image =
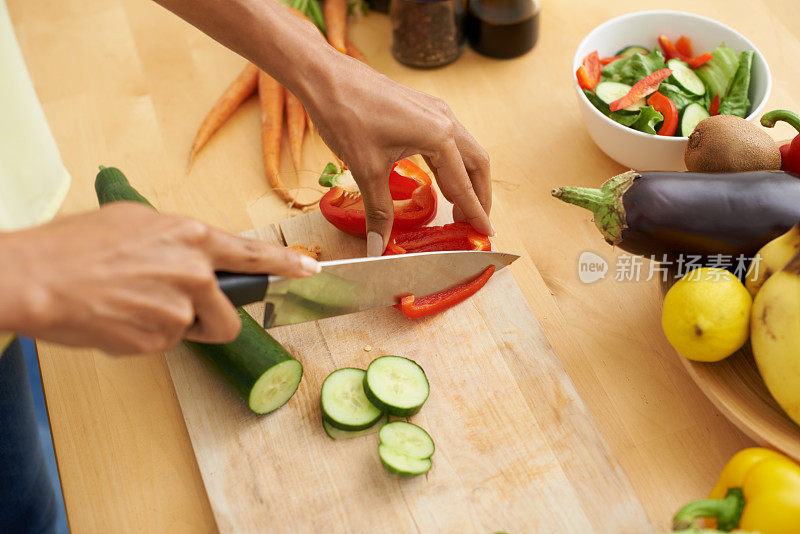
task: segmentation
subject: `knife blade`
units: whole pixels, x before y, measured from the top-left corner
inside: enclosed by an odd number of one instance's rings
[[[321,272],[309,278],[287,278],[265,275],[245,275],[229,273],[217,273],[220,286],[236,307],[263,300],[266,304],[264,323],[266,328],[317,320],[324,318],[394,305],[405,295],[426,296],[458,286],[473,280],[492,264],[498,272],[520,257],[513,254],[485,251],[442,251],[364,258],[358,258],[320,262]]]

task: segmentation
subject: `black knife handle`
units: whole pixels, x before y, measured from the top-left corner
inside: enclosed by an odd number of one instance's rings
[[[269,282],[268,275],[262,274],[257,275],[232,273],[226,272],[216,272],[219,286],[235,307],[239,307],[248,304],[262,301],[265,297]]]

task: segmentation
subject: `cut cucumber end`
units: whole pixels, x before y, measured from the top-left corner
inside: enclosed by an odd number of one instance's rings
[[[302,377],[303,369],[302,365],[298,360],[288,359],[271,367],[257,379],[250,392],[248,403],[251,410],[258,414],[265,414],[271,412],[284,405],[294,394],[298,387]]]
[[[386,424],[388,420],[388,414],[383,414],[375,424],[364,430],[352,431],[342,430],[337,428],[332,425],[323,417],[322,424],[324,430],[329,437],[335,440],[351,439],[352,438],[373,434],[379,431],[380,428]]]
[[[705,85],[698,75],[694,72],[688,64],[678,59],[669,59],[666,64],[668,68],[672,70],[672,78],[685,90],[698,96],[704,95],[706,91]]]
[[[423,369],[415,362],[409,359],[397,356],[383,356],[373,361],[369,366],[363,380],[363,390],[368,400],[380,410],[397,417],[408,417],[418,412],[429,396],[429,384]]]
[[[435,448],[434,442],[428,433],[420,427],[411,423],[400,421],[395,421],[385,425],[380,429],[379,438],[381,443],[387,446],[402,452],[407,455],[416,458],[424,459],[429,458],[433,455]]]
[[[321,391],[321,404],[323,416],[330,425],[341,430],[354,431],[367,429],[378,421],[383,414],[380,410],[367,399],[363,387],[365,371],[352,368],[344,368],[333,372],[324,380]]]
[[[426,458],[414,458],[403,453],[387,445],[381,444],[378,448],[379,457],[386,470],[393,474],[403,477],[414,477],[425,473],[430,470],[432,463],[430,459]]]

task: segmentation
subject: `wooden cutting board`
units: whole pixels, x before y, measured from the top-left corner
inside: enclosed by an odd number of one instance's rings
[[[393,307],[269,330],[305,367],[299,390],[286,406],[267,416],[253,415],[233,392],[184,347],[174,350],[166,357],[217,524],[222,533],[263,532],[497,532],[571,531],[648,532],[646,517],[624,474],[611,456],[593,421],[519,290],[509,269],[498,272],[476,296],[436,316],[411,322]],[[365,368],[373,358],[389,353],[409,357],[424,366],[432,391],[422,411],[409,419],[429,431],[436,444],[431,472],[412,479],[400,479],[386,472],[378,459],[376,434],[343,441],[330,440],[322,429],[319,402],[320,383],[332,370],[347,366]],[[244,234],[282,244],[318,244],[325,260],[363,256],[364,241],[341,234],[315,212]],[[247,310],[259,320],[263,315],[263,305],[252,305]]]

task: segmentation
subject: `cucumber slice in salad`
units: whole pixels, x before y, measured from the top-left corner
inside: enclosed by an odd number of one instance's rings
[[[701,121],[710,116],[707,110],[702,105],[694,103],[686,107],[683,113],[683,116],[681,120],[681,135],[685,137],[690,136],[696,127]]]
[[[613,102],[625,96],[630,90],[632,86],[622,83],[609,81],[605,81],[598,84],[595,89],[596,96],[609,105]],[[637,111],[645,105],[645,100],[643,97],[629,107],[623,109],[631,111]]]
[[[633,55],[637,53],[644,55],[648,55],[650,52],[650,50],[644,47],[636,45],[637,46],[630,46],[623,48],[613,55],[617,56],[628,57]]]
[[[367,400],[380,410],[397,417],[407,417],[417,413],[426,400],[429,394],[429,384],[423,369],[415,362],[409,359],[397,356],[383,356],[374,360],[369,366],[363,379],[363,390]]]
[[[678,59],[669,59],[666,64],[668,68],[672,70],[672,76],[682,88],[693,94],[700,96],[704,95],[706,91],[705,85],[698,75],[694,72],[688,64]]]
[[[386,424],[388,420],[388,414],[382,414],[378,421],[367,429],[355,431],[348,431],[339,429],[333,426],[323,417],[322,422],[323,429],[330,438],[337,440],[349,439],[371,434],[378,432],[380,428]]]
[[[430,470],[432,463],[429,458],[415,458],[381,443],[378,447],[378,453],[382,463],[389,472],[402,477],[411,477],[423,474]]]
[[[379,439],[382,444],[400,451],[409,456],[416,458],[430,458],[433,454],[435,450],[435,445],[429,434],[422,428],[414,424],[402,421],[397,421],[386,424],[379,430]]]
[[[333,372],[324,381],[321,390],[321,403],[323,418],[332,426],[341,430],[350,431],[355,431],[367,429],[376,423],[383,416],[382,411],[372,404],[365,395],[363,385],[366,372],[362,370],[353,368],[344,368]]]

